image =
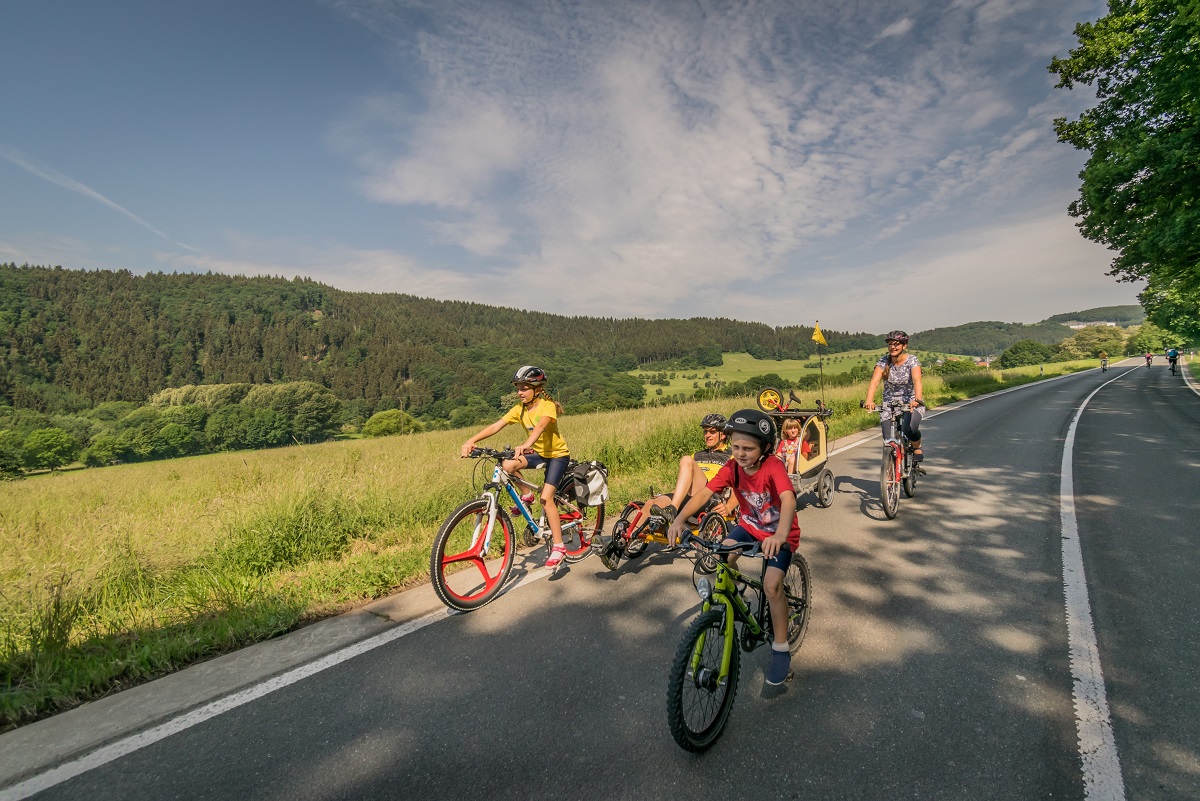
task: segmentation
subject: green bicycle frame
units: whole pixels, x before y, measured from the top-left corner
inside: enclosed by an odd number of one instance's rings
[[[754,636],[762,636],[763,630],[736,588],[736,579],[741,578],[755,587],[758,583],[749,579],[728,564],[726,554],[718,560],[717,581],[710,597],[702,603],[702,613],[710,610],[714,604],[719,603],[725,607],[725,625],[721,667],[718,678],[719,682],[723,684],[728,680],[733,650],[737,647],[735,625],[736,621],[741,620],[750,630]],[[692,658],[691,667],[694,674],[698,668],[708,632],[698,639]]]

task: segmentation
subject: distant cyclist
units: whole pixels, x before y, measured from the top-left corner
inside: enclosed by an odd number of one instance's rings
[[[904,331],[894,330],[886,335],[887,352],[877,363],[869,386],[864,406],[869,411],[875,409],[874,396],[881,379],[885,376],[881,408],[885,410],[901,408],[905,410],[902,417],[902,424],[905,434],[912,443],[915,461],[920,462],[923,458],[922,446],[919,425],[925,410],[923,395],[921,367],[916,356],[906,352],[909,337]],[[881,414],[883,435],[885,440],[893,437],[891,416],[885,413]]]
[[[1108,364],[1108,355],[1106,351],[1102,350],[1099,354],[1102,372],[1106,372]]]
[[[1165,353],[1168,360],[1172,374],[1176,373],[1176,368],[1179,352],[1176,348],[1172,347]]]
[[[1148,352],[1144,354],[1147,368],[1151,367],[1153,357],[1153,353]]]

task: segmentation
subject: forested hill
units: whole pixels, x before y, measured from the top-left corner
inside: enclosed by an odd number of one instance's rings
[[[570,317],[402,295],[345,292],[310,280],[204,274],[133,274],[128,271],[80,271],[0,263],[0,403],[49,412],[79,410],[100,402],[119,400],[142,402],[163,388],[193,384],[311,380],[328,387],[342,399],[361,403],[364,412],[397,407],[436,420],[464,407],[496,409],[515,365],[538,362],[552,372],[553,388],[567,407],[579,410],[639,405],[644,392],[643,385],[622,372],[652,361],[677,360],[697,366],[719,365],[721,351],[747,351],[761,358],[802,358],[813,352],[812,328],[770,326],[724,319],[654,320]],[[825,331],[832,351],[878,346],[878,335]]]
[[[1042,322],[1049,323],[1068,323],[1072,322],[1087,323],[1112,322],[1122,327],[1126,327],[1142,323],[1146,317],[1145,309],[1139,305],[1119,305],[1094,308],[1076,312],[1054,315]]]
[[[1073,334],[1071,329],[1062,324],[1044,322],[1035,324],[1007,323],[995,321],[986,321],[928,330],[914,334],[911,338],[911,346],[922,350],[979,356],[998,355],[1011,345],[1020,340],[1031,339],[1044,344],[1057,344]]]

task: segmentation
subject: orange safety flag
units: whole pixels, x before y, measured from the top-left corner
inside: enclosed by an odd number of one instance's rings
[[[819,344],[829,346],[820,328],[818,323],[815,327],[811,339]]]

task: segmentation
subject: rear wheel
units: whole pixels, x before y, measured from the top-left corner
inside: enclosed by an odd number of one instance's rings
[[[500,592],[512,568],[515,552],[513,525],[504,509],[497,509],[495,519],[489,528],[487,498],[476,498],[458,507],[440,527],[433,543],[430,566],[431,583],[439,599],[448,607],[461,611],[470,611],[485,605]]]
[[[811,577],[809,566],[803,555],[795,552],[784,578],[784,588],[789,608],[788,633],[789,651],[794,654],[801,646],[807,631],[810,617]]]
[[[668,723],[673,737],[680,747],[691,752],[703,752],[713,745],[720,735],[732,709],[739,676],[740,650],[732,647],[727,681],[721,684],[719,677],[725,644],[725,608],[719,605],[701,615],[692,623],[678,646],[670,671],[667,704]]]
[[[833,501],[835,489],[835,484],[833,475],[828,469],[824,469],[818,477],[815,490],[816,494],[817,505],[823,508],[827,508],[831,506]]]
[[[881,498],[884,513],[888,519],[894,519],[897,513],[901,489],[899,476],[897,474],[895,452],[894,447],[890,445],[885,447],[881,463],[881,474],[880,478]]]
[[[710,512],[703,519],[696,536],[707,544],[712,545],[720,544],[726,537],[728,530],[727,522],[718,513]],[[700,572],[710,574],[716,572],[718,559],[716,555],[702,551],[696,562],[696,569]]]

